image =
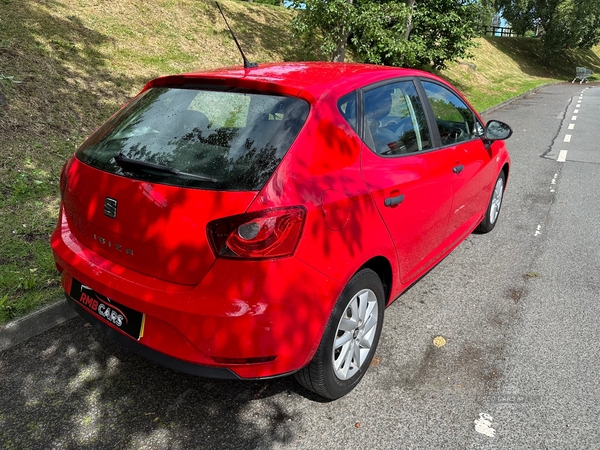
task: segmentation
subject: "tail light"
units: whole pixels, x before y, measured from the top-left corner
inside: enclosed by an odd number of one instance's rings
[[[301,236],[306,212],[303,207],[290,207],[263,211],[233,216],[209,222],[207,226],[207,232],[209,241],[214,254],[219,257],[238,259],[269,259],[290,256],[295,250]]]

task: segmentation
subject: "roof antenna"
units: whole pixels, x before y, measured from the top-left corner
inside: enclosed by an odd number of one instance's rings
[[[258,64],[255,62],[249,62],[244,53],[237,39],[228,23],[222,10],[218,2],[214,1],[217,6],[230,32],[237,47],[240,52],[243,59],[245,69],[258,67]]]

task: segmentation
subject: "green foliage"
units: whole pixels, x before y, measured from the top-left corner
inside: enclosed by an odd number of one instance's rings
[[[298,9],[298,14],[292,21],[292,29],[295,38],[302,41],[305,46],[319,51],[328,59],[335,61],[344,59],[345,44],[355,26],[356,19],[359,15],[359,7],[346,0],[294,0],[293,7]],[[302,45],[299,41],[298,45]]]
[[[504,18],[509,21],[517,33],[526,33],[531,30],[535,30],[542,34],[543,44],[543,59],[547,61],[555,55],[567,49],[589,49],[600,42],[600,0],[496,0],[496,6],[502,13]]]
[[[295,6],[299,11],[292,24],[295,36],[309,46],[317,45],[324,56],[332,61],[343,60],[346,45],[348,45],[357,59],[363,62],[408,67],[432,65],[437,68],[445,68],[446,62],[469,56],[468,49],[473,46],[472,38],[476,36],[475,28],[489,11],[480,1],[457,0],[406,0],[406,3],[393,0],[296,0]]]
[[[409,42],[415,50],[415,65],[422,66],[430,64],[439,69],[444,68],[447,62],[471,56],[469,49],[474,46],[473,38],[477,36],[476,28],[480,25],[479,19],[483,11],[481,3],[469,1],[445,0],[427,0],[415,4],[415,10],[413,20],[413,28],[410,35]]]
[[[352,49],[361,61],[376,64],[403,66],[414,65],[415,57],[415,47],[404,38],[407,20],[411,11],[402,3],[396,2],[367,2],[363,5],[361,13],[356,16],[354,31],[349,41]]]
[[[480,0],[480,7],[478,12],[477,23],[484,26],[491,26],[493,18],[496,14],[495,0]]]

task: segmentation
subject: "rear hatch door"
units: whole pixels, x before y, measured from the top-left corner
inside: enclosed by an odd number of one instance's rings
[[[210,220],[243,213],[272,175],[296,138],[308,115],[309,103],[298,98],[234,88],[210,87],[161,86],[146,90],[101,127],[77,150],[75,162],[69,167],[64,202],[66,217],[75,236],[84,244],[108,259],[124,266],[155,277],[183,284],[198,284],[215,260],[207,239],[206,226]]]

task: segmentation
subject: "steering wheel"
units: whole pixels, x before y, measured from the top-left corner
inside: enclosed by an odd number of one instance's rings
[[[466,133],[462,128],[456,127],[450,130],[446,135],[442,137],[442,141],[445,143],[455,143],[463,141],[466,135]]]

